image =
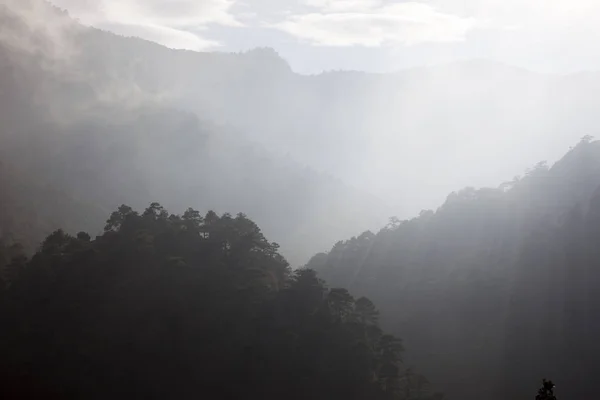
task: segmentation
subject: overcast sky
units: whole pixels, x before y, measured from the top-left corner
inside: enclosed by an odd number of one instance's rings
[[[275,48],[297,72],[310,73],[337,69],[375,71],[389,71],[426,64],[433,64],[472,58],[488,58],[538,71],[559,73],[600,69],[600,0],[433,0],[411,1],[379,0],[51,0],[57,5],[68,10],[84,23],[125,35],[138,36],[175,48],[198,50],[236,51],[266,46]]]

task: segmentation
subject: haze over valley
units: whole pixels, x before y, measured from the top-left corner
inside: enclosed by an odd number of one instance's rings
[[[561,397],[584,400],[593,396],[600,298],[594,288],[599,275],[600,143],[593,138],[598,129],[596,97],[600,90],[600,65],[583,32],[593,33],[593,4],[580,0],[568,9],[553,1],[549,6],[564,19],[541,13],[518,37],[524,19],[536,9],[516,5],[454,8],[456,2],[298,1],[283,10],[265,0],[247,3],[220,0],[147,2],[0,0],[0,323],[0,366],[8,398],[35,396],[91,398],[124,397],[136,392],[145,397],[196,397],[215,390],[224,397],[378,399],[531,399],[545,377],[559,382]],[[557,56],[557,47],[578,44],[569,62]],[[542,46],[526,56],[518,46],[511,52],[507,43]]]

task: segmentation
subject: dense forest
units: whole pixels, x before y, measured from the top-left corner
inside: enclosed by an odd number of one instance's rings
[[[594,94],[600,83],[597,72],[559,77],[542,75],[481,60],[386,74],[331,72],[313,76],[297,75],[273,49],[259,49],[236,54],[175,51],[141,39],[124,37],[82,25],[44,0],[0,0],[0,397],[103,398],[113,397],[184,398],[211,395],[217,398],[499,400],[533,397],[540,385],[538,400],[554,399],[554,381],[571,400],[586,400],[595,396],[595,360],[600,358],[597,285],[600,262],[600,142],[586,135],[556,163],[540,162],[520,176],[493,188],[487,184],[550,154],[558,157],[597,123]],[[166,212],[193,206],[181,215]]]
[[[1,394],[6,398],[189,398],[210,394],[218,398],[313,399],[437,399],[426,379],[401,364],[402,342],[379,329],[377,309],[368,298],[354,298],[344,289],[327,289],[312,270],[301,269],[292,272],[275,244],[267,241],[256,224],[243,215],[207,213],[205,217],[190,208],[182,215],[172,215],[155,202],[141,214],[124,205],[110,215],[103,234],[92,240],[84,231],[72,237],[60,229],[48,236],[29,261],[14,246],[0,248],[0,316]]]
[[[329,253],[318,254],[307,264],[333,285],[347,287],[353,294],[370,296],[380,307],[385,328],[393,332],[401,332],[410,350],[408,360],[417,360],[424,372],[454,399],[489,399],[518,398],[523,393],[532,392],[540,376],[560,377],[561,388],[573,399],[591,398],[595,392],[593,363],[600,355],[594,338],[598,332],[597,309],[600,299],[595,288],[600,275],[595,269],[600,265],[600,219],[600,143],[587,136],[560,161],[550,168],[542,162],[522,176],[495,189],[466,189],[452,194],[437,211],[423,211],[419,217],[404,221],[395,220],[376,234],[369,232],[336,244]]]

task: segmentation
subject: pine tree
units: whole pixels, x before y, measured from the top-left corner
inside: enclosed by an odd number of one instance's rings
[[[554,390],[555,386],[553,382],[552,381],[548,381],[545,379],[543,379],[543,383],[542,387],[538,390],[538,393],[536,397],[536,400],[557,400],[556,396],[554,396]]]

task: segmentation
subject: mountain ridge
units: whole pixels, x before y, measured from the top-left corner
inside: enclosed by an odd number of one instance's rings
[[[411,351],[406,354],[408,362],[417,364],[436,386],[451,398],[470,399],[501,399],[514,398],[530,389],[537,376],[561,376],[565,391],[582,400],[595,390],[585,382],[594,371],[590,368],[571,371],[570,338],[578,337],[578,352],[589,348],[591,360],[597,353],[587,335],[598,330],[591,314],[580,315],[574,308],[595,309],[598,300],[588,287],[597,281],[597,243],[600,238],[589,221],[596,221],[600,194],[600,142],[586,137],[551,167],[541,162],[522,177],[497,188],[467,189],[452,193],[436,211],[424,211],[418,217],[402,221],[395,221],[375,234],[368,232],[339,242],[327,253],[316,254],[307,265],[330,285],[347,287],[353,295],[370,296],[380,307],[383,325],[393,333],[402,335]],[[571,318],[584,325],[569,327]]]

